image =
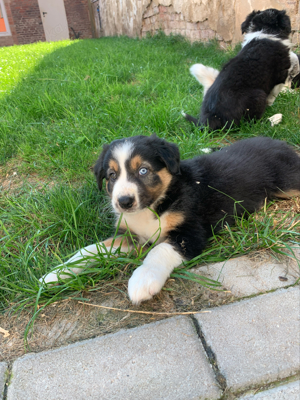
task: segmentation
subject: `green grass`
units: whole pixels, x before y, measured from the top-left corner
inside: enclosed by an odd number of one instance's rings
[[[106,196],[98,191],[90,169],[104,144],[118,138],[140,134],[149,135],[153,133],[179,144],[183,159],[199,153],[201,148],[247,137],[262,135],[286,140],[300,149],[299,95],[291,93],[281,94],[260,122],[245,124],[228,132],[201,133],[181,117],[181,109],[193,115],[198,113],[202,99],[202,89],[188,71],[193,63],[200,62],[218,68],[239,50],[220,51],[215,44],[190,44],[180,37],[159,35],[138,41],[124,37],[44,43],[0,48],[0,152],[1,180],[15,170],[24,183],[8,191],[2,191],[0,201],[0,311],[21,309],[26,306],[43,305],[61,298],[81,295],[83,290],[95,290],[105,279],[127,279],[134,268],[141,262],[142,254],[128,256],[121,253],[118,258],[100,258],[101,268],[89,267],[84,274],[52,288],[41,288],[37,282],[40,277],[80,248],[106,238],[113,233],[113,218]],[[226,229],[212,239],[207,251],[173,274],[188,279],[195,279],[187,270],[196,263],[218,261],[259,249],[271,249],[275,253],[286,251],[299,241],[299,231],[295,215],[279,212],[271,216],[263,210],[258,216],[237,220],[237,227]],[[272,128],[267,120],[272,114],[283,113],[283,123]],[[215,284],[200,277],[199,282],[205,285]],[[275,220],[284,221],[276,225]]]

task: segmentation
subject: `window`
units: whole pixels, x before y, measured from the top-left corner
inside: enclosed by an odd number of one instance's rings
[[[11,34],[8,21],[4,4],[3,0],[0,0],[0,37],[3,36],[11,35]]]

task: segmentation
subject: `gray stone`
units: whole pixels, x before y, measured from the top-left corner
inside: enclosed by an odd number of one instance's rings
[[[300,381],[298,380],[299,381],[289,383],[285,385],[281,386],[265,391],[251,395],[247,395],[240,398],[239,400],[299,400],[300,398]]]
[[[234,296],[242,297],[265,292],[294,284],[300,275],[299,266],[295,259],[285,256],[283,262],[278,262],[272,257],[263,254],[255,257],[244,256],[228,260],[227,262],[222,262],[200,267],[193,270],[196,273],[217,280],[222,283],[223,287],[231,291]],[[294,249],[295,256],[300,261],[300,249],[297,245]]]
[[[220,371],[226,378],[228,387],[233,390],[250,388],[258,384],[264,384],[277,381],[283,378],[294,375],[300,370],[300,326],[299,322],[300,298],[299,286],[287,289],[282,289],[272,293],[263,295],[236,303],[211,310],[210,314],[197,314],[196,316],[207,343],[215,354]]]
[[[78,343],[54,350],[36,354],[27,355],[14,362],[12,372],[12,381],[8,389],[8,400],[36,400],[41,399],[54,400],[99,399],[103,400],[124,399],[156,399],[218,399],[221,393],[194,326],[190,318],[179,316],[155,323]]]
[[[3,398],[3,394],[4,388],[6,377],[7,364],[3,362],[1,362],[0,365],[0,400]]]

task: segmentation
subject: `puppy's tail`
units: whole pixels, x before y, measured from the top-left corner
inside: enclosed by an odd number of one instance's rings
[[[219,73],[219,71],[211,67],[204,66],[203,64],[195,64],[190,68],[190,72],[198,81],[204,88],[204,95],[205,95],[207,91],[214,82]]]
[[[188,114],[186,114],[183,110],[181,113],[184,118],[195,125],[195,126],[200,128],[200,130],[204,130],[206,128],[201,124],[200,120]]]

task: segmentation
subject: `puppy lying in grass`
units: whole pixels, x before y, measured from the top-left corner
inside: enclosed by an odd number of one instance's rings
[[[233,224],[236,216],[255,212],[264,205],[265,199],[286,198],[300,194],[300,157],[284,142],[265,137],[259,137],[242,140],[219,151],[182,161],[177,146],[153,135],[152,137],[138,136],[114,141],[109,145],[105,145],[94,169],[99,189],[102,189],[103,179],[120,229],[117,237],[83,248],[67,261],[42,278],[41,282],[46,284],[69,278],[73,274],[80,274],[98,252],[114,252],[121,248],[121,252],[130,252],[136,244],[155,243],[154,247],[147,254],[142,265],[135,270],[128,284],[129,297],[134,304],[150,299],[161,290],[174,268],[178,267],[184,260],[189,260],[199,255],[205,247],[209,237],[226,223]],[[129,229],[131,236],[124,234]]]

